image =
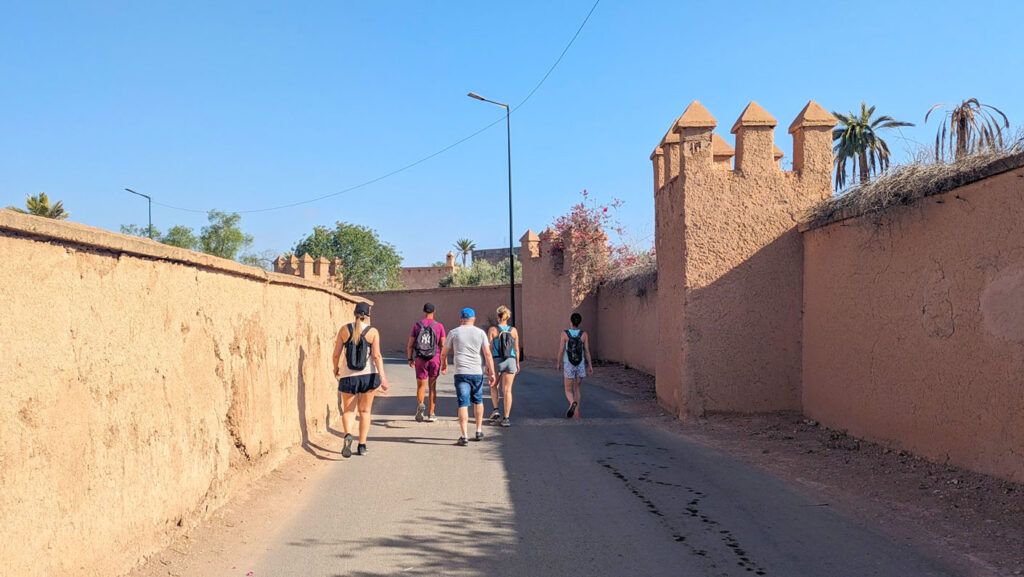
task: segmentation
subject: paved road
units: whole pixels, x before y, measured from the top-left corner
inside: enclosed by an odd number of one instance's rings
[[[302,511],[267,547],[253,574],[257,576],[349,577],[395,575],[510,576],[851,576],[945,576],[953,573],[909,548],[798,494],[773,477],[630,414],[621,395],[584,384],[584,419],[567,420],[560,379],[551,369],[525,370],[517,379],[512,428],[487,427],[484,441],[464,447],[453,446],[458,434],[451,376],[441,377],[438,423],[415,423],[413,373],[406,365],[389,362],[393,392],[377,401],[368,455],[335,462]]]

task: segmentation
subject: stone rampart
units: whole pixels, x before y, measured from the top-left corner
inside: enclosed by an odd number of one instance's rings
[[[0,544],[0,576],[117,575],[162,547],[225,501],[243,481],[273,468],[291,448],[326,430],[328,415],[335,416],[336,385],[331,374],[331,355],[337,329],[351,319],[355,299],[320,283],[268,272],[222,259],[98,229],[0,210],[0,356],[4,361],[4,375],[0,382],[0,522],[4,537]]]
[[[831,195],[830,178],[832,165],[831,130],[836,120],[812,100],[799,114],[788,130],[793,136],[793,171],[780,170],[781,154],[772,139],[777,120],[754,102],[750,103],[733,126],[735,149],[713,132],[718,121],[696,100],[672,125],[651,156],[654,169],[656,246],[658,261],[659,348],[656,379],[659,401],[681,417],[698,416],[710,411],[764,411],[800,409],[801,360],[802,242],[794,224],[803,211]]]

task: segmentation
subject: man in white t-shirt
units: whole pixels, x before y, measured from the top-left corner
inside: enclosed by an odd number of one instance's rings
[[[454,378],[458,404],[458,417],[461,433],[457,445],[465,447],[468,443],[468,416],[469,404],[473,405],[476,424],[476,442],[483,439],[483,381],[486,374],[488,386],[494,384],[494,367],[486,332],[475,326],[475,310],[466,307],[460,313],[461,325],[449,332],[441,354],[441,372],[447,375],[449,351],[454,353],[455,374]]]

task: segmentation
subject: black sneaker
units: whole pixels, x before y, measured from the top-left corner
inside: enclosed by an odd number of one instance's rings
[[[495,408],[489,418],[489,420],[494,421],[496,421],[502,418],[502,412],[497,408]]]
[[[415,420],[418,422],[422,422],[424,419],[424,415],[426,408],[424,403],[420,403],[415,414]]]
[[[575,414],[577,406],[578,406],[577,402],[574,401],[570,406],[567,411],[566,414],[566,418],[573,418]]]
[[[509,418],[504,418],[501,422],[501,426],[504,427],[509,427],[511,426]]]
[[[350,434],[346,434],[344,438],[344,446],[342,450],[342,456],[349,459],[352,455],[351,445],[354,440]]]
[[[456,443],[457,446],[466,446],[468,445],[468,441],[466,437],[460,437]]]
[[[363,456],[367,454],[368,453],[368,449],[366,444],[358,444],[357,449],[357,454],[361,456]]]
[[[475,435],[475,441],[481,441],[484,437],[484,433],[481,431],[477,431]]]

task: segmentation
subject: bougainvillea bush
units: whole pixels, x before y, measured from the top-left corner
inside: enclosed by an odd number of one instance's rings
[[[552,256],[568,263],[573,306],[578,306],[583,299],[603,282],[620,281],[636,273],[649,272],[655,264],[655,249],[641,250],[623,244],[613,245],[605,231],[613,231],[621,239],[624,235],[624,230],[615,217],[615,210],[624,203],[617,198],[606,204],[599,204],[586,190],[582,190],[582,200],[571,207],[568,213],[555,219],[551,226]]]

